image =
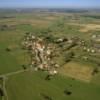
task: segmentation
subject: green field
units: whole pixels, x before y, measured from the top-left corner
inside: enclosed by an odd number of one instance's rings
[[[96,19],[95,17],[87,16],[86,17],[87,13],[82,13],[84,14],[78,13],[62,13],[42,12],[20,13],[14,13],[16,12],[8,13],[2,13],[0,12],[3,15],[0,15],[0,77],[5,75],[5,88],[7,93],[6,94],[4,98],[4,100],[100,100],[100,60],[99,62],[100,57],[100,53],[97,52],[94,54],[98,56],[91,55],[91,53],[86,52],[79,46],[74,47],[67,51],[66,52],[61,50],[59,52],[61,53],[59,58],[55,59],[56,60],[62,65],[61,68],[60,72],[50,80],[45,80],[45,78],[47,74],[48,73],[40,71],[34,72],[33,70],[29,70],[25,72],[24,73],[23,70],[22,65],[26,65],[27,68],[29,68],[30,59],[28,54],[27,51],[23,50],[22,47],[21,43],[23,40],[24,36],[26,32],[31,32],[38,36],[42,36],[44,37],[48,36],[52,38],[66,37],[70,38],[75,37],[79,37],[80,39],[85,41],[87,47],[91,48],[91,43],[90,39],[93,34],[99,34],[100,30],[99,23],[100,25],[100,20]],[[96,75],[91,75],[91,78],[89,81],[85,81],[85,78],[83,80],[74,75],[73,77],[72,69],[77,70],[77,68],[81,70],[82,70],[82,67],[89,67],[91,71],[91,69],[98,68],[98,73],[94,74]],[[70,52],[74,52],[76,57],[72,59],[71,58],[72,62],[68,63],[69,65],[63,60],[68,57],[68,55],[64,55]],[[89,74],[92,74],[86,70],[88,72],[78,71],[76,71],[78,76],[82,72],[87,74],[82,77],[87,77],[85,76]],[[1,16],[15,16],[12,18],[4,18]],[[81,58],[85,56],[87,56],[89,60],[83,60],[85,59]],[[68,69],[71,65],[72,70],[71,68],[70,73],[66,67],[67,65]],[[98,30],[95,26],[93,29],[93,25],[98,25]],[[0,86],[4,85],[0,79],[0,84],[3,84]],[[0,96],[0,100],[2,100],[3,97]],[[65,91],[70,92],[72,93],[65,93]],[[92,14],[95,16],[96,12]],[[21,72],[17,73],[15,72],[21,71],[23,72]],[[100,16],[100,13],[96,15]],[[69,72],[69,74],[65,73]],[[91,25],[88,27],[86,26]],[[77,67],[72,67],[75,66]],[[10,74],[12,75],[7,75]]]
[[[42,72],[24,72],[24,73],[17,75],[9,77],[8,81],[7,79],[7,84],[9,84],[5,87],[7,87],[7,90],[9,97],[10,100],[16,99],[14,100],[27,100],[27,99],[31,100],[35,99],[36,100],[44,100],[44,99],[41,94],[43,94],[51,97],[52,99],[53,100],[67,100],[65,99],[72,100],[90,100],[99,100],[100,98],[99,94],[100,90],[100,89],[99,85],[95,85],[91,83],[86,83],[68,78],[58,75],[51,80],[49,81],[45,80],[45,74]],[[72,93],[73,94],[69,95],[64,94],[64,92],[67,88],[68,91],[71,91]]]

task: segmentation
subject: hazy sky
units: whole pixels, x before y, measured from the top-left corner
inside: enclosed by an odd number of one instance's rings
[[[78,8],[100,8],[100,0],[0,0],[0,8],[3,7],[62,7],[66,8],[64,7],[69,8],[75,8],[73,7]]]

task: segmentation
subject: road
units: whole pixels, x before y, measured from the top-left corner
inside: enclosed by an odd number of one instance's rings
[[[25,71],[29,71],[31,69],[23,70],[25,69],[21,70],[9,73],[0,75],[0,76],[3,80],[3,87],[4,95],[6,95],[2,97],[2,100],[9,100],[8,97],[7,91],[6,88],[6,78],[10,76],[14,75],[25,72]]]

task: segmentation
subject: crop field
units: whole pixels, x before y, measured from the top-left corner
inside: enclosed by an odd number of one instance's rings
[[[91,81],[92,76],[91,72],[92,74],[93,68],[92,67],[83,65],[81,64],[79,64],[75,62],[70,62],[70,63],[63,65],[65,66],[61,69],[60,70],[62,74],[69,76],[73,78],[79,79],[87,82]]]
[[[2,13],[3,12],[3,10],[0,15],[0,100],[100,100],[100,41],[100,35],[100,21],[100,14],[98,13],[82,13],[54,12],[44,11],[40,12],[36,11],[30,12],[6,12]],[[25,51],[22,47],[22,42],[24,38],[25,34],[25,33],[29,32],[33,33],[37,36],[41,37],[50,37],[51,41],[51,42],[56,40],[53,39],[62,38],[68,38],[69,40],[73,39],[78,42],[74,45],[76,46],[70,45],[70,41],[67,43],[62,43],[58,45],[58,48],[56,48],[58,52],[60,57],[54,59],[58,64],[59,62],[60,67],[58,70],[58,74],[54,76],[53,75],[49,81],[45,79],[48,74],[47,72],[43,71],[35,71],[31,68],[30,67],[30,57],[27,51]],[[96,36],[99,42],[99,43],[95,42],[95,41]],[[25,71],[23,68],[24,65],[27,69]],[[94,17],[94,16],[98,16],[99,17]],[[80,42],[83,41],[82,43]]]

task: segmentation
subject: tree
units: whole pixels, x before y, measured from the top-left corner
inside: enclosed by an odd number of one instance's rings
[[[94,75],[98,73],[99,72],[98,68],[94,68],[93,73],[92,71],[92,75]]]
[[[64,94],[67,95],[71,95],[72,93],[72,92],[66,89],[65,91],[64,89]]]
[[[2,89],[0,87],[0,96],[4,96],[4,93]]]

